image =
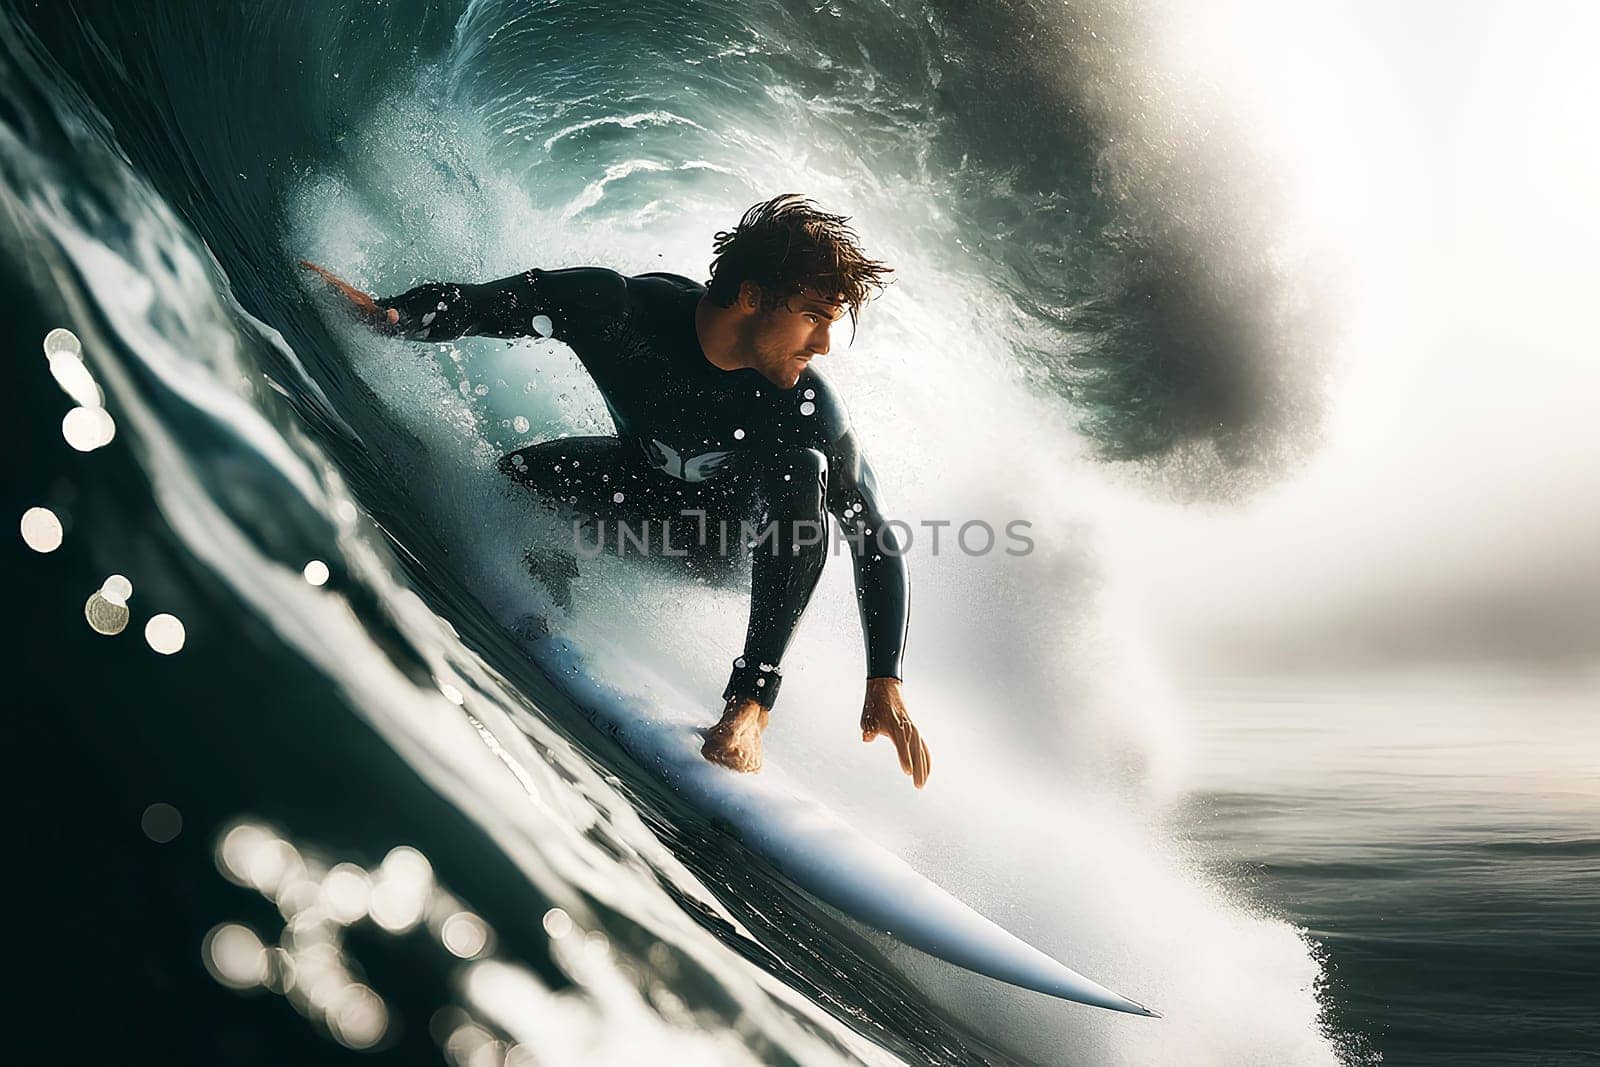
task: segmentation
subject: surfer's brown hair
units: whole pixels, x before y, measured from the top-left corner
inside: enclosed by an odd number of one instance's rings
[[[770,311],[805,289],[847,306],[854,324],[867,301],[885,286],[885,278],[893,269],[865,255],[848,217],[823,212],[813,201],[797,193],[785,193],[748,208],[735,228],[715,234],[708,295],[722,307],[733,305],[743,282],[751,281],[760,287],[763,307]]]

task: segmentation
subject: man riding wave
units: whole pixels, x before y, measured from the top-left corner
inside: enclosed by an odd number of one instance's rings
[[[704,286],[672,273],[625,276],[606,268],[536,269],[486,284],[430,282],[396,296],[376,299],[309,262],[376,329],[416,340],[443,341],[466,336],[551,336],[569,345],[598,386],[616,427],[616,436],[560,438],[516,450],[499,461],[501,471],[554,504],[588,520],[639,524],[696,518],[702,536],[685,546],[692,566],[727,559],[727,539],[703,537],[708,528],[743,530],[753,516],[763,532],[752,553],[751,609],[743,653],[733,661],[720,721],[706,732],[703,756],[740,772],[760,770],[762,734],[781,685],[781,662],[827,560],[826,527],[830,513],[851,547],[856,591],[866,648],[867,680],[860,723],[864,741],[885,735],[894,742],[902,768],[920,789],[929,775],[929,753],[902,700],[902,662],[909,618],[909,581],[903,547],[882,509],[875,480],[838,394],[810,363],[830,351],[832,327],[848,313],[853,323],[890,268],[865,256],[847,221],[792,193],[750,207],[733,230],[716,234],[710,281]]]

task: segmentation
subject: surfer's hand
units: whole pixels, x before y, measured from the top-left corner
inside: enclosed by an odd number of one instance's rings
[[[340,278],[325,268],[302,259],[300,265],[321,277],[332,289],[349,302],[360,317],[375,328],[387,331],[395,331],[399,323],[399,311],[394,307],[381,308],[373,297]]]
[[[863,742],[869,742],[880,736],[887,736],[894,742],[902,771],[911,776],[916,787],[920,789],[925,785],[931,770],[931,760],[927,746],[906,709],[900,690],[901,680],[892,677],[868,678],[861,724]]]
[[[761,732],[766,728],[769,718],[768,710],[753,699],[735,697],[728,700],[720,721],[706,732],[701,754],[708,760],[739,772],[750,773],[760,771],[762,764]]]

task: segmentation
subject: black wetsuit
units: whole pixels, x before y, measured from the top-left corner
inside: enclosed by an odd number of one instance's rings
[[[550,335],[572,347],[601,391],[619,436],[566,438],[519,449],[500,461],[503,472],[588,516],[634,523],[667,519],[697,534],[675,547],[726,554],[720,523],[732,520],[733,537],[752,512],[770,537],[756,542],[752,564],[752,602],[744,652],[736,661],[724,697],[751,697],[770,708],[781,681],[781,660],[827,559],[826,514],[832,513],[851,547],[869,677],[901,677],[909,609],[909,584],[901,543],[881,510],[873,477],[837,393],[815,369],[807,368],[792,389],[780,389],[751,368],[725,372],[707,359],[698,339],[694,315],[705,288],[681,276],[660,273],[626,277],[606,268],[528,272],[485,284],[429,283],[378,303],[400,311],[399,330],[414,339],[438,341],[469,335],[500,337]]]

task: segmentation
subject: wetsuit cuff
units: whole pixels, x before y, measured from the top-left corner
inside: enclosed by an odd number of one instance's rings
[[[772,707],[782,680],[781,671],[777,666],[765,663],[758,664],[749,662],[742,656],[734,661],[730,678],[722,696],[725,701],[737,698],[749,698],[768,709]]]

